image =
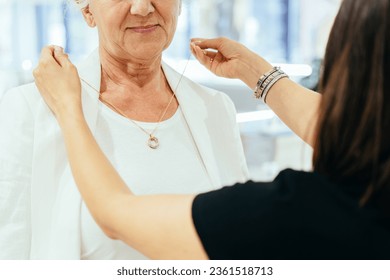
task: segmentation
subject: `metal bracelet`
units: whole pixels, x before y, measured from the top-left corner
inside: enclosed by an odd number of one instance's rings
[[[264,103],[266,103],[266,99],[269,92],[273,85],[281,79],[284,78],[288,78],[288,75],[284,73],[284,72],[280,70],[281,71],[277,73],[279,74],[273,78],[265,87],[262,94],[261,98]]]
[[[280,67],[273,67],[270,71],[264,74],[260,77],[254,90],[254,97],[258,99],[260,99],[263,91],[264,89],[264,84],[270,76],[279,70],[280,70]]]

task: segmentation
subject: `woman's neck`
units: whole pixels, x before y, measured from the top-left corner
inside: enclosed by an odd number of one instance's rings
[[[161,56],[157,58],[143,61],[127,60],[118,59],[101,50],[100,54],[102,69],[100,94],[101,92],[100,100],[127,117],[134,120],[150,122],[156,122],[160,120],[162,112],[166,111],[163,120],[172,116],[176,111],[178,104],[176,99],[171,104],[170,102],[173,93],[166,79],[161,66]]]
[[[152,95],[155,97],[155,92],[162,92],[166,91],[167,83],[161,67],[161,56],[159,57],[148,60],[122,59],[114,57],[104,50],[100,50],[100,59],[102,68],[101,83],[101,92],[111,93],[114,92],[121,94],[122,93],[132,93],[133,98],[148,98],[148,95]]]

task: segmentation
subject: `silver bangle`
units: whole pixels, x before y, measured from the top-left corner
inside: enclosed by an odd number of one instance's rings
[[[256,86],[254,93],[254,97],[258,99],[262,99],[265,104],[266,98],[266,97],[269,91],[274,84],[281,79],[287,77],[288,79],[288,75],[279,68],[281,67],[273,67],[273,69],[261,76]]]
[[[263,102],[266,103],[266,98],[269,92],[273,85],[281,79],[284,78],[288,78],[288,75],[283,72],[278,75],[279,76],[274,77],[272,81],[269,83],[268,83],[266,87],[263,91],[263,93],[261,97]]]
[[[266,80],[274,73],[280,69],[279,67],[273,67],[272,69],[264,74],[260,77],[254,90],[254,97],[258,99],[260,99],[262,94],[264,87],[263,85]]]

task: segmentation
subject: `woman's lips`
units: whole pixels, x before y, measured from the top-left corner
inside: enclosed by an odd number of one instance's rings
[[[154,31],[159,25],[157,24],[155,25],[138,26],[130,27],[129,29],[137,33],[149,33]]]

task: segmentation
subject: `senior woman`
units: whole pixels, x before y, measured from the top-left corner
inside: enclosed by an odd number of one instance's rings
[[[274,181],[259,183],[250,182],[198,195],[137,196],[132,193],[100,150],[85,122],[81,108],[79,80],[70,61],[60,50],[45,49],[42,54],[41,63],[35,72],[36,81],[41,93],[55,114],[63,133],[74,176],[81,193],[93,215],[109,237],[121,239],[153,258],[240,259],[386,259],[390,258],[390,83],[390,0],[344,0],[334,24],[326,51],[322,84],[323,97],[304,89],[288,79],[283,72],[238,43],[227,39],[203,40],[192,45],[193,53],[208,69],[221,76],[239,78],[255,89],[255,95],[260,97],[301,135],[304,127],[311,131],[306,140],[314,146],[313,172],[286,170],[281,172]],[[57,88],[60,75],[69,82]],[[218,52],[207,52],[206,48],[215,48]]]
[[[104,151],[128,185],[138,186],[132,190],[138,194],[202,192],[247,179],[248,174],[235,117],[234,105],[224,94],[195,84],[162,62],[162,53],[172,41],[181,7],[181,0],[135,0],[123,1],[92,0],[87,1],[77,1],[87,24],[98,29],[99,49],[77,68],[82,86],[82,98],[85,116],[94,135]],[[79,193],[73,179],[63,143],[60,128],[52,114],[41,98],[34,84],[29,84],[12,90],[3,97],[0,107],[0,201],[0,259],[139,259],[145,257],[122,242],[107,238],[92,218]],[[67,79],[59,79],[57,85],[60,89]],[[233,139],[227,143],[224,139]]]

